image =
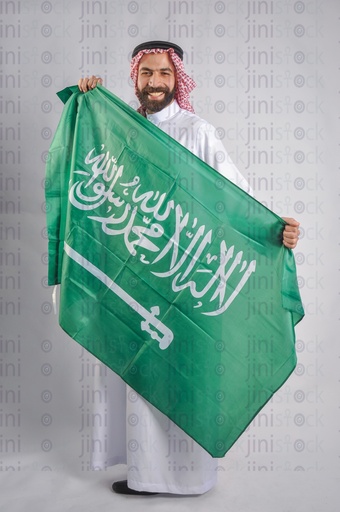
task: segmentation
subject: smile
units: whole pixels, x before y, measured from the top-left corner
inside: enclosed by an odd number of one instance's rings
[[[158,98],[162,96],[163,94],[164,96],[164,92],[151,92],[153,93],[148,93],[149,97],[154,98]]]

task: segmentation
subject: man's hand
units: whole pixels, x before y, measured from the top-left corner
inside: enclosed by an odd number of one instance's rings
[[[101,78],[93,75],[94,76],[79,79],[78,83],[78,87],[82,92],[86,92],[93,89],[97,86],[98,83],[102,85],[102,81],[103,82]]]
[[[288,248],[292,249],[296,247],[298,241],[298,237],[300,233],[299,228],[300,223],[295,220],[296,219],[283,217],[281,218],[287,223],[284,229],[283,234],[283,244]]]

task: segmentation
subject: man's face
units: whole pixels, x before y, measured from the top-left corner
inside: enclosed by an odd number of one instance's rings
[[[140,101],[141,105],[145,108],[148,113],[153,113],[158,112],[173,102],[175,94],[176,77],[174,65],[167,52],[159,54],[145,54],[141,59],[139,64],[137,84],[137,95]]]

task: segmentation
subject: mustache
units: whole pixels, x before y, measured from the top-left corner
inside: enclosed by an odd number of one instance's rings
[[[142,91],[143,94],[153,93],[160,92],[167,93],[169,92],[169,88],[165,87],[159,87],[153,88],[155,87],[146,86]]]

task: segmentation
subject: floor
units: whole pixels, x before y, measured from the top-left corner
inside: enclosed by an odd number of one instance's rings
[[[114,480],[123,479],[125,475],[125,466],[117,466],[105,472],[79,471],[70,465],[51,471],[36,470],[22,459],[19,471],[2,471],[0,479],[0,512],[7,512],[83,512],[130,511],[133,506],[138,512],[149,511],[168,512],[176,508],[176,512],[221,512],[340,512],[338,489],[340,478],[335,475],[311,473],[306,471],[288,472],[282,474],[266,472],[221,472],[218,484],[213,490],[201,496],[182,496],[160,495],[146,497],[126,496],[114,494],[111,490],[111,485]]]

